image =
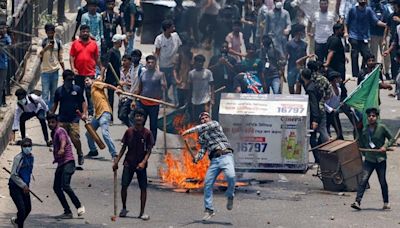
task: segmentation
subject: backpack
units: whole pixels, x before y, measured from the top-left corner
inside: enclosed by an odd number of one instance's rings
[[[139,6],[136,6],[137,12],[136,10],[135,18],[135,22],[134,27],[137,28],[141,27],[143,25],[144,15],[143,9]]]
[[[36,92],[34,91],[32,92],[31,93],[27,95],[29,101],[35,105],[35,108],[37,108],[38,104],[38,102],[37,102],[32,98],[31,94],[35,94],[36,96]],[[18,107],[22,110],[24,111],[24,106],[17,102]]]
[[[60,55],[60,52],[62,48],[61,45],[61,40],[56,38],[55,39],[56,43],[58,47],[58,55]],[[42,42],[42,48],[45,48],[47,45],[49,41],[48,42],[48,38],[45,38]]]

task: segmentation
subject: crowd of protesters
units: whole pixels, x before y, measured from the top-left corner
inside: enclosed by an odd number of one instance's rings
[[[56,113],[58,107],[58,121],[70,138],[77,152],[79,165],[83,165],[84,159],[79,130],[79,119],[90,121],[95,129],[100,127],[112,159],[118,158],[109,128],[117,117],[128,127],[135,127],[135,113],[143,123],[149,118],[150,131],[146,131],[146,136],[153,145],[157,137],[157,121],[161,103],[144,99],[136,99],[125,94],[129,93],[173,103],[179,107],[188,106],[194,122],[202,112],[212,112],[212,119],[218,120],[218,110],[222,92],[241,93],[265,93],[282,94],[286,85],[290,94],[309,94],[311,138],[310,145],[314,147],[333,138],[344,139],[339,114],[344,113],[356,129],[355,138],[362,132],[362,115],[341,102],[348,96],[346,85],[346,72],[361,81],[377,66],[377,57],[383,60],[380,88],[392,90],[391,84],[397,84],[393,97],[400,99],[400,80],[397,76],[400,57],[399,43],[400,1],[360,0],[342,0],[336,2],[336,8],[328,10],[330,0],[319,0],[316,11],[308,11],[301,7],[301,1],[296,0],[250,1],[223,1],[209,0],[196,2],[196,7],[187,7],[179,0],[160,26],[160,34],[154,39],[154,54],[145,56],[134,45],[136,31],[142,25],[143,11],[131,0],[123,0],[118,12],[113,11],[116,6],[115,0],[106,0],[103,8],[94,0],[87,0],[87,5],[81,8],[76,19],[77,24],[70,52],[70,70],[63,67],[63,43],[55,37],[55,27],[51,23],[45,26],[47,37],[42,41],[41,66],[42,97],[17,90],[18,104],[13,130],[20,130],[24,139],[26,120],[36,116],[40,121],[46,143],[51,146],[45,121],[45,112]],[[87,158],[99,155],[93,140],[87,133],[89,148]],[[9,44],[9,39],[0,26],[0,43]],[[7,58],[0,56],[0,76],[3,84],[3,64],[7,65]],[[63,84],[57,88],[59,69],[63,70]],[[114,111],[114,94],[116,90],[118,95],[118,111]],[[212,56],[195,53],[200,49],[209,50]],[[314,151],[315,162],[319,163],[318,151]],[[124,136],[125,148],[131,142]],[[344,67],[351,60],[351,70]],[[345,52],[351,52],[349,61]],[[119,51],[123,45],[126,53]],[[363,60],[359,65],[359,53]],[[74,37],[79,29],[79,38]],[[331,125],[336,134],[331,134]],[[151,145],[145,145],[151,150]]]

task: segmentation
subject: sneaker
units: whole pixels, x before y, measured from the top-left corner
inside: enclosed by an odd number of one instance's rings
[[[119,214],[119,217],[126,217],[128,212],[129,212],[129,210],[123,209],[122,209]]]
[[[85,215],[85,208],[82,204],[81,207],[80,206],[77,210],[77,214],[79,217],[83,215],[84,213]]]
[[[56,219],[72,219],[73,218],[73,214],[71,213],[64,213],[60,215],[53,217]]]
[[[391,208],[390,204],[388,203],[384,203],[383,208],[381,209],[386,210],[390,210]]]
[[[215,212],[213,210],[207,209],[206,208],[205,213],[202,219],[203,221],[207,221],[213,217],[214,215],[215,217]]]
[[[361,210],[360,202],[357,202],[357,201],[351,204],[352,209],[353,208],[357,210]]]
[[[84,156],[82,155],[78,155],[78,163],[81,167],[84,163]]]
[[[16,224],[16,220],[17,218],[16,217],[12,217],[10,220],[10,221],[14,228],[17,228],[18,226],[17,222]]]
[[[98,156],[98,151],[96,150],[94,151],[90,151],[86,156],[85,154],[85,158],[89,158]]]
[[[226,206],[227,210],[232,210],[233,206],[233,201],[234,197],[228,197],[227,201],[227,205]]]
[[[139,218],[145,221],[149,220],[150,218],[150,216],[146,214],[142,214],[144,215],[139,216]]]

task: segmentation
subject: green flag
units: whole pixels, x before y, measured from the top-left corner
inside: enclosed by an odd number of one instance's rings
[[[372,72],[368,74],[365,78],[350,95],[346,97],[346,98],[343,102],[357,110],[364,113],[366,109],[374,107],[375,108],[379,108],[379,77],[381,73],[381,69],[377,66]]]
[[[342,102],[365,114],[366,109],[374,107],[377,108],[379,107],[379,77],[381,73],[380,67],[376,67],[372,72],[365,77],[365,78],[347,98]]]

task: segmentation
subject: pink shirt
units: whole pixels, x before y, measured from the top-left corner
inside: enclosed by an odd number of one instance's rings
[[[53,163],[58,163],[58,167],[70,161],[74,161],[74,160],[71,141],[69,136],[65,129],[61,127],[57,127],[52,133],[53,147],[53,153],[54,159]],[[64,148],[64,154],[62,155],[58,155],[58,151],[60,150],[61,145],[61,141],[62,141],[66,140],[66,144]]]

